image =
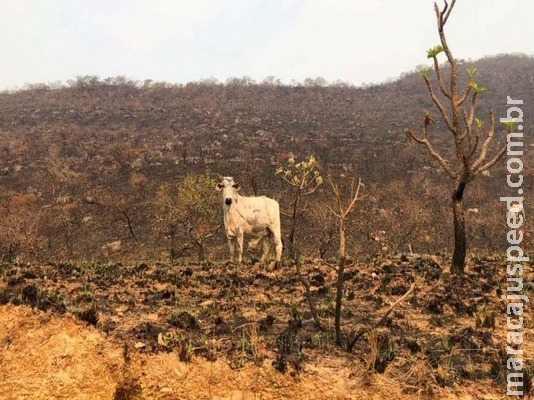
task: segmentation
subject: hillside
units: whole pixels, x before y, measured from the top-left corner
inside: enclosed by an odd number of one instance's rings
[[[351,225],[351,254],[393,251],[442,252],[450,249],[450,218],[448,206],[451,184],[428,159],[423,150],[405,139],[404,128],[420,126],[423,110],[432,108],[418,72],[411,72],[394,81],[367,87],[343,85],[320,86],[321,80],[311,80],[300,86],[282,86],[272,82],[254,83],[247,79],[233,79],[224,84],[208,81],[177,85],[154,82],[132,82],[124,78],[79,77],[65,85],[36,85],[21,91],[0,93],[0,196],[5,229],[0,234],[0,257],[4,259],[92,259],[101,255],[101,246],[112,241],[124,240],[123,256],[133,259],[168,257],[169,235],[160,225],[157,196],[165,185],[176,185],[187,175],[209,171],[213,174],[232,175],[241,183],[245,193],[267,194],[280,200],[283,209],[288,210],[291,200],[286,187],[274,175],[275,167],[291,154],[300,159],[310,154],[317,156],[323,173],[363,178],[367,197],[361,204]],[[461,64],[466,69],[476,65],[479,71],[479,82],[489,89],[480,100],[480,115],[486,117],[490,108],[494,109],[497,117],[504,116],[507,96],[524,100],[526,138],[533,132],[528,117],[534,114],[534,58],[520,55],[504,55]],[[501,252],[506,242],[503,205],[497,199],[507,194],[503,163],[468,189],[465,206],[480,210],[469,217],[471,251]],[[303,250],[306,255],[318,256],[320,247],[330,239],[324,235],[334,223],[320,216],[321,204],[329,200],[327,189],[308,199],[308,206],[299,223]],[[210,258],[224,258],[224,241],[221,233],[210,242]],[[523,158],[527,174],[524,186],[526,198],[532,194],[531,155],[527,152]],[[436,141],[446,147],[448,138],[439,122],[436,126]],[[333,252],[335,239],[332,235],[326,253]]]

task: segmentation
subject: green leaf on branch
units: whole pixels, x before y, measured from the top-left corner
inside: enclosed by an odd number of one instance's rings
[[[483,92],[487,90],[485,87],[480,86],[475,82],[473,81],[469,83],[469,87],[473,89],[476,92],[474,93],[479,93]]]
[[[309,158],[299,161],[292,157],[287,160],[286,164],[276,169],[275,174],[280,176],[284,180],[293,187],[297,187],[301,189],[315,187],[313,190],[322,183],[320,172],[317,168],[317,162],[315,156],[310,156]]]
[[[474,69],[467,69],[467,73],[470,79],[470,80],[474,80],[474,79],[478,72],[478,69],[476,68],[472,68]]]
[[[427,78],[429,73],[431,70],[431,68],[427,67],[423,68],[419,73],[419,75],[423,78]]]
[[[506,121],[501,121],[505,126],[509,128],[513,128],[517,123],[517,119],[514,118],[514,119]]]
[[[436,46],[428,50],[427,51],[427,58],[433,58],[437,57],[437,55],[444,51],[444,50],[443,46],[439,45]]]

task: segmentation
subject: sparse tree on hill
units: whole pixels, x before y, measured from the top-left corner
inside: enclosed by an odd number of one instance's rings
[[[452,135],[454,155],[450,160],[440,152],[429,138],[430,128],[436,123],[430,112],[426,111],[424,116],[422,132],[418,133],[410,129],[405,130],[408,138],[424,146],[429,154],[456,184],[452,194],[452,204],[454,223],[454,249],[451,270],[453,274],[463,274],[467,249],[463,200],[466,186],[477,177],[495,165],[506,153],[506,144],[492,147],[495,131],[495,118],[492,110],[489,114],[489,124],[485,124],[476,114],[478,97],[485,89],[476,82],[477,69],[468,70],[468,81],[465,87],[459,88],[458,62],[454,57],[447,42],[444,29],[456,1],[452,0],[450,4],[445,0],[443,8],[434,3],[438,29],[441,44],[429,50],[427,56],[432,60],[438,89],[429,76],[430,69],[425,69],[421,73],[432,101],[447,129]],[[438,54],[445,52],[448,65],[447,70],[441,67],[438,60]]]
[[[28,259],[35,259],[43,245],[43,239],[38,233],[39,227],[41,222],[42,210],[39,206],[39,202],[35,194],[27,193],[15,193],[1,188],[0,195],[0,261],[10,263],[14,262],[19,256]]]
[[[213,221],[220,221],[220,209],[217,195],[212,188],[216,186],[216,180],[211,177],[209,173],[200,174],[190,173],[179,185],[163,184],[158,191],[156,203],[157,214],[156,218],[160,223],[162,232],[170,241],[170,261],[191,249],[196,250],[199,261],[203,261],[207,258],[205,246],[208,240],[212,238],[223,225]]]
[[[180,219],[178,213],[179,208],[178,203],[178,199],[176,193],[177,190],[175,185],[169,183],[165,183],[160,186],[158,190],[154,201],[155,217],[157,223],[158,230],[169,242],[168,250],[169,252],[169,260],[172,262],[186,251],[189,247],[184,247],[180,250],[177,249],[178,244],[179,224]]]

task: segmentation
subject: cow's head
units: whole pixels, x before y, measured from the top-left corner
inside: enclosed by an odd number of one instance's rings
[[[222,181],[216,185],[216,190],[221,191],[223,196],[224,203],[228,206],[236,202],[238,196],[238,192],[240,188],[240,185],[234,182],[233,177],[224,177]]]

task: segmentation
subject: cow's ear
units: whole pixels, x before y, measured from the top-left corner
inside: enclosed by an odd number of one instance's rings
[[[232,185],[235,190],[239,191],[240,189],[240,185],[237,183],[235,183]]]
[[[224,187],[224,184],[222,183],[217,183],[215,188],[216,188],[217,191],[221,191]]]

